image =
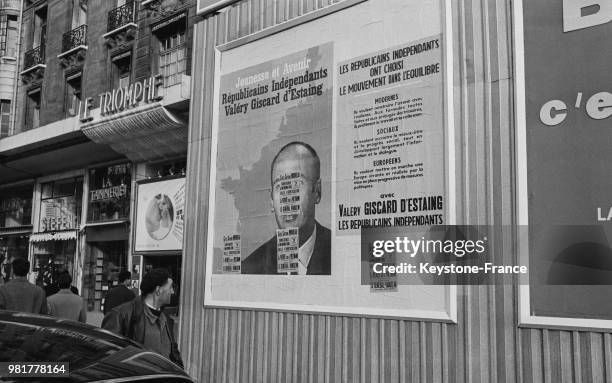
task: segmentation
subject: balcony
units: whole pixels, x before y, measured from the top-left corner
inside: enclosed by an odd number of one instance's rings
[[[40,46],[24,53],[24,70],[19,74],[22,76],[22,80],[27,84],[31,84],[35,82],[40,81],[44,75],[44,71],[46,67],[45,62],[45,51],[44,46]]]
[[[38,65],[44,65],[45,61],[45,51],[43,45],[26,52],[24,56],[24,70],[30,69]]]
[[[137,7],[136,9],[137,3],[135,1],[131,1],[108,12],[107,32],[104,36],[106,43],[111,49],[120,46],[129,44],[135,39],[137,27],[136,21]]]
[[[82,66],[87,49],[87,25],[82,25],[64,34],[62,40],[62,53],[57,56],[60,60],[61,64],[65,68]]]

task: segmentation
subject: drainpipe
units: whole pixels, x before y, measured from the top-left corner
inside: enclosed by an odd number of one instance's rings
[[[17,45],[17,52],[14,83],[13,88],[13,98],[11,108],[11,113],[12,119],[11,124],[10,135],[14,135],[17,119],[16,113],[17,109],[17,94],[18,86],[20,78],[19,73],[20,66],[22,53],[22,45],[21,38],[23,27],[23,13],[25,0],[21,0],[20,10],[18,22]]]

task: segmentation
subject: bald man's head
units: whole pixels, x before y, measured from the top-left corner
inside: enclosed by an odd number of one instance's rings
[[[300,242],[308,238],[314,229],[315,223],[315,205],[319,203],[321,196],[320,161],[316,151],[308,144],[301,142],[291,142],[283,147],[273,159],[271,167],[271,176],[272,190],[271,197],[277,223],[279,228],[299,227],[300,231]]]
[[[274,175],[274,170],[277,162],[299,160],[306,163],[309,171],[314,180],[320,179],[320,160],[315,150],[309,145],[305,143],[295,141],[283,146],[274,158],[271,165],[271,182],[273,187],[275,182]]]

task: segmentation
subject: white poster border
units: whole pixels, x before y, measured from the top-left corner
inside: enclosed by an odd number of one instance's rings
[[[446,313],[414,309],[405,310],[358,307],[345,307],[299,304],[285,304],[269,302],[249,302],[216,300],[212,297],[211,286],[213,263],[212,251],[213,253],[214,232],[210,224],[214,219],[216,191],[215,185],[220,103],[219,99],[221,71],[221,57],[223,52],[233,49],[273,34],[280,33],[320,17],[326,17],[330,12],[324,9],[314,17],[310,14],[302,19],[285,23],[242,38],[240,42],[233,42],[215,47],[215,70],[213,92],[210,175],[209,179],[208,220],[206,247],[205,289],[203,307],[208,308],[241,309],[256,309],[265,311],[357,316],[396,319],[424,319],[447,323],[457,323],[458,317],[457,306],[458,290],[456,285],[448,285]],[[453,45],[452,5],[450,0],[440,0],[441,32],[444,47],[443,56],[444,69],[443,86],[444,134],[445,160],[445,189],[447,201],[446,221],[448,225],[456,225],[456,196],[454,105]],[[336,126],[337,95],[332,96],[332,124]],[[332,150],[332,178],[336,177],[336,150]],[[332,181],[332,206],[334,206],[336,194],[335,183]],[[336,129],[333,130],[333,148],[336,144]],[[337,76],[333,76],[333,90],[337,85]],[[346,1],[357,5],[364,0]],[[332,223],[336,218],[332,211]],[[334,70],[337,63],[334,57]]]

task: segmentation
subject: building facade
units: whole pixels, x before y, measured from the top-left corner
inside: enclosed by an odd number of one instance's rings
[[[0,128],[0,137],[8,136],[11,132],[14,122],[11,117],[14,106],[15,90],[17,75],[17,62],[19,47],[19,29],[21,10],[21,1],[16,0],[0,2],[0,56],[2,60],[0,64],[1,82],[0,89],[0,112],[2,116],[2,120]]]
[[[180,287],[181,262],[183,186],[186,172],[187,124],[189,116],[191,65],[191,45],[195,16],[195,1],[156,1],[25,1],[21,26],[21,48],[16,93],[15,123],[10,135],[0,140],[2,196],[6,194],[9,208],[23,216],[19,226],[26,234],[18,244],[20,256],[27,256],[31,261],[33,282],[45,286],[53,283],[58,271],[67,270],[73,276],[75,285],[88,303],[88,321],[97,325],[102,320],[105,293],[117,283],[118,274],[122,269],[132,271],[132,287],[137,289],[143,273],[155,267],[167,267]],[[173,302],[175,315],[179,303]]]
[[[342,1],[200,0],[198,8],[202,18],[195,26],[194,69],[187,179],[187,203],[180,344],[190,375],[207,382],[609,382],[612,359],[608,282],[594,287],[590,277],[573,282],[536,284],[547,276],[536,260],[537,224],[592,225],[608,235],[605,216],[609,203],[608,160],[605,142],[609,142],[609,74],[603,69],[612,16],[604,2],[346,0]],[[400,277],[385,275],[376,280],[360,279],[368,266],[364,227],[383,229],[373,233],[385,240],[418,230],[430,225],[477,225],[485,234],[489,260],[498,265],[530,265],[530,276],[496,277],[486,283],[448,285],[401,283]],[[592,266],[575,262],[577,253],[551,261],[556,266],[570,266],[571,276]],[[556,241],[574,252],[577,238],[556,232]],[[311,260],[301,269],[302,251],[314,243]],[[582,241],[602,244],[602,255],[610,250],[602,236]],[[583,260],[595,253],[584,250]],[[310,268],[316,254],[317,269]]]

